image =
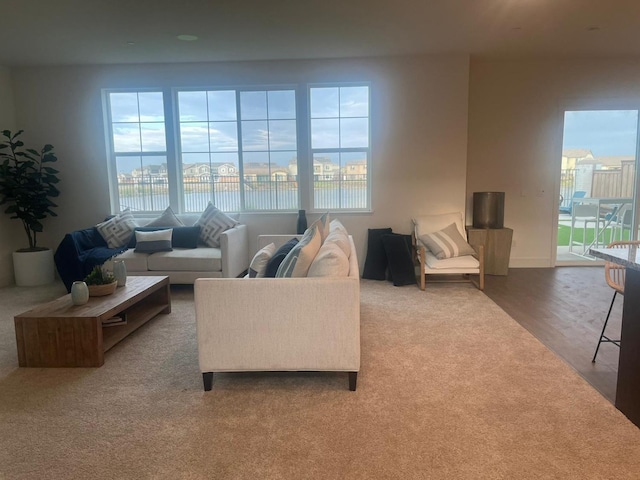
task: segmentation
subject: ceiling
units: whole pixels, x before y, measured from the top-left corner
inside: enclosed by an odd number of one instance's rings
[[[640,56],[640,0],[180,0],[0,0],[0,66],[83,65],[127,63],[157,63],[320,58],[415,54],[456,53],[484,56]],[[180,41],[175,37],[182,34],[197,35],[197,41]]]

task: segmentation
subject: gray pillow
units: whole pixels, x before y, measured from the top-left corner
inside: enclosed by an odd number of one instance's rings
[[[158,217],[146,225],[146,227],[179,227],[184,226],[183,222],[178,219],[173,211],[171,207],[167,207],[163,213]]]
[[[475,254],[475,250],[469,245],[459,232],[455,223],[453,223],[439,231],[427,234],[420,235],[419,239],[423,242],[432,253],[440,260],[450,258],[467,255],[471,255]]]

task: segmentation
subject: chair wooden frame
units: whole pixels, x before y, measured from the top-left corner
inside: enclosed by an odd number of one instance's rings
[[[609,319],[617,294],[624,295],[625,273],[625,267],[619,264],[609,262],[605,262],[605,278],[606,282],[614,291],[610,306],[592,359],[592,363],[595,363],[596,359],[601,343],[612,343],[620,348],[620,340],[612,339],[606,336],[605,333]],[[615,241],[606,246],[609,248],[625,248],[631,246],[640,246],[640,241]]]
[[[469,282],[476,286],[481,292],[484,288],[484,245],[471,245],[476,252],[473,256],[479,261],[478,272],[461,272],[457,273],[445,272],[442,273],[435,270],[429,271],[426,264],[426,247],[416,236],[415,229],[412,233],[412,240],[414,264],[418,264],[420,269],[420,278],[419,287],[423,292],[426,288],[426,275],[462,275],[462,280],[447,280],[443,282]],[[478,282],[475,282],[472,276],[478,275]]]

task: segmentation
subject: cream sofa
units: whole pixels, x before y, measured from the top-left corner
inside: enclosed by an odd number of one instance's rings
[[[354,392],[360,365],[360,322],[359,267],[353,239],[349,236],[351,251],[348,277],[209,279],[197,279],[194,285],[198,352],[205,390],[211,390],[214,372],[276,371],[336,371],[349,373],[349,388]],[[291,235],[259,236],[259,248],[271,242],[278,246],[290,239]]]
[[[171,284],[193,284],[197,278],[232,278],[238,276],[249,268],[249,246],[247,229],[246,225],[240,224],[220,234],[220,248],[209,247],[202,245],[192,249],[182,248],[175,248],[170,252],[142,253],[136,253],[132,247],[116,257],[125,261],[128,275],[136,276],[145,275],[154,275],[169,276]],[[178,214],[177,217],[187,226],[193,226],[198,219],[200,215],[188,214]],[[153,219],[136,218],[137,222],[141,227]]]

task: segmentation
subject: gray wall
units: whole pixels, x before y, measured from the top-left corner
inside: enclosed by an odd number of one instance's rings
[[[110,213],[101,94],[101,88],[281,84],[348,81],[370,81],[372,88],[372,213],[336,214],[354,236],[361,264],[365,257],[367,228],[392,227],[395,231],[409,233],[411,216],[437,211],[462,211],[465,205],[467,119],[469,60],[467,56],[417,56],[365,59],[160,65],[40,68],[19,68],[13,70],[17,123],[36,144],[51,143],[56,147],[61,180],[58,217],[46,221],[42,244],[55,248],[66,232],[95,224]],[[253,249],[259,233],[291,233],[295,231],[296,214],[243,214],[240,220],[248,225]],[[310,212],[309,221],[316,219],[321,212]]]

